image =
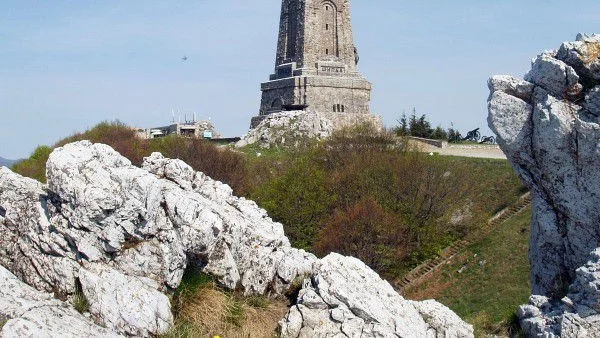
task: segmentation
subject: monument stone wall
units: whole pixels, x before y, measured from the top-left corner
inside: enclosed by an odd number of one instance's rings
[[[317,113],[358,114],[370,114],[370,101],[371,85],[358,71],[357,66],[359,57],[353,41],[349,0],[283,0],[282,4],[275,70],[270,76],[269,80],[261,85],[262,96],[259,115],[251,120],[253,128],[267,115],[284,111],[303,110]]]

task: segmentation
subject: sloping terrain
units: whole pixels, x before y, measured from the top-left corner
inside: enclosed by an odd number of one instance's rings
[[[467,321],[475,325],[476,335],[491,334],[514,334],[517,329],[513,323],[518,306],[527,301],[530,293],[529,272],[529,263],[527,257],[531,215],[531,207],[500,225],[484,239],[471,245],[464,251],[456,256],[443,267],[426,276],[418,282],[405,290],[405,296],[412,299],[427,299],[434,298],[449,307]]]

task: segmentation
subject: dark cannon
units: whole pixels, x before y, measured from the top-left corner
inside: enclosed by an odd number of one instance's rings
[[[495,140],[494,136],[484,136],[479,143],[482,144],[496,144],[496,140]]]
[[[466,141],[479,142],[481,135],[479,131],[480,128],[477,128],[467,133],[466,137],[463,138],[462,141]]]

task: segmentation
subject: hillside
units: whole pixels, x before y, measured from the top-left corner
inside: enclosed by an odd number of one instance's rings
[[[525,191],[507,161],[456,157],[433,156],[411,151],[391,135],[363,128],[337,133],[327,141],[306,143],[296,148],[281,148],[266,150],[247,147],[235,152],[226,147],[218,147],[203,140],[174,137],[146,140],[138,139],[132,129],[120,123],[102,123],[88,131],[63,139],[52,147],[42,146],[35,150],[31,157],[17,164],[14,169],[22,175],[45,181],[45,162],[53,148],[71,142],[84,139],[110,145],[136,165],[153,152],[162,152],[166,157],[183,159],[195,169],[230,185],[235,193],[253,200],[275,220],[282,223],[292,245],[313,252],[322,257],[331,252],[357,257],[388,279],[393,281],[429,257],[435,256],[444,248],[459,240],[482,224],[496,212],[513,203]]]

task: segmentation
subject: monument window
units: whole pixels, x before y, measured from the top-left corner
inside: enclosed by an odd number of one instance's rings
[[[326,24],[325,26],[326,30],[329,30],[329,24]]]
[[[345,112],[345,106],[343,105],[341,105],[341,112]]]
[[[326,49],[326,55],[330,54],[329,53],[329,49]]]

